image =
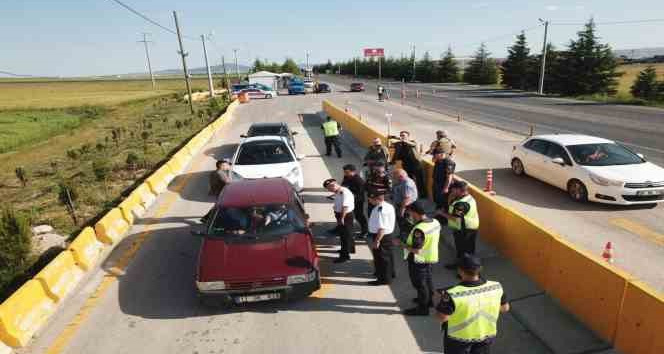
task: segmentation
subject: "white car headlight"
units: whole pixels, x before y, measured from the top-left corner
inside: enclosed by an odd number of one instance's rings
[[[202,291],[224,290],[226,287],[224,281],[201,282],[197,281],[196,284],[197,288]]]
[[[285,177],[286,179],[290,181],[295,180],[300,177],[300,170],[298,167],[294,167]]]
[[[613,180],[606,178],[600,176],[593,173],[589,173],[589,178],[595,183],[602,186],[615,186],[619,187],[623,185],[624,183],[625,182]]]
[[[301,274],[289,276],[288,275],[287,282],[288,285],[304,283],[314,281],[316,278],[316,272],[314,269],[314,271],[305,274]]]

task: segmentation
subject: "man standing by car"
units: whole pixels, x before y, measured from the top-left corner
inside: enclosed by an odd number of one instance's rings
[[[450,198],[451,202],[447,211],[439,210],[437,214],[447,219],[448,226],[453,232],[457,258],[456,262],[447,264],[446,268],[451,269],[455,269],[464,254],[474,255],[476,247],[476,239],[480,223],[479,215],[475,199],[469,194],[467,182],[457,180],[452,183],[450,187]]]
[[[354,199],[354,214],[355,220],[360,224],[361,230],[359,238],[365,238],[368,232],[367,219],[364,214],[365,192],[365,182],[358,174],[355,165],[349,164],[343,166],[344,179],[343,177],[342,186],[348,188],[353,193]]]
[[[325,123],[322,124],[321,129],[323,129],[326,148],[326,156],[331,156],[332,148],[333,145],[338,158],[342,158],[342,152],[340,147],[339,136],[342,129],[341,125],[337,122],[333,120],[330,116],[328,116]]]
[[[399,135],[399,141],[393,144],[395,151],[390,164],[395,164],[398,159],[402,162],[402,168],[407,172],[409,177],[414,180],[417,186],[420,197],[426,197],[424,174],[423,168],[422,168],[419,155],[416,148],[417,145],[415,141],[410,140],[410,133],[407,131],[401,131]]]
[[[231,165],[229,159],[225,158],[216,162],[216,170],[211,172],[209,176],[209,195],[214,197],[216,203],[219,196],[223,190],[225,186],[231,183]],[[212,214],[214,210],[214,206],[201,218],[201,222],[207,223]]]
[[[392,200],[396,209],[396,215],[400,236],[404,237],[410,232],[411,226],[406,214],[406,207],[418,200],[418,192],[415,183],[407,174],[403,169],[396,169],[393,173],[394,186],[392,188]]]
[[[370,285],[385,285],[390,284],[396,273],[392,248],[393,243],[392,236],[395,226],[395,211],[393,206],[385,201],[385,196],[384,192],[373,192],[369,194],[369,201],[374,207],[370,215],[369,224],[369,241],[374,261],[376,280],[368,283]]]
[[[436,148],[433,152],[434,169],[433,172],[433,186],[432,184],[433,200],[436,205],[436,209],[447,210],[448,208],[449,188],[454,178],[455,167],[456,165],[454,161],[446,154],[444,150],[440,148]],[[443,218],[444,222],[446,225],[446,219]]]
[[[337,228],[340,234],[340,243],[341,245],[339,257],[333,263],[342,263],[350,260],[350,254],[355,252],[355,244],[352,235],[353,222],[354,198],[353,194],[348,188],[340,186],[335,179],[331,178],[324,181],[323,186],[330,192],[334,193],[334,204],[333,208],[338,227]]]

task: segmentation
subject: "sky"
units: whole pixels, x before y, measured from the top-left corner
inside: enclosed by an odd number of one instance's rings
[[[664,19],[664,0],[642,0],[633,3],[615,0],[472,0],[468,1],[426,0],[331,0],[234,1],[190,0],[120,0],[166,27],[174,29],[172,10],[177,11],[182,31],[188,38],[184,42],[189,67],[203,67],[204,63],[200,34],[211,34],[208,48],[211,64],[220,64],[222,55],[231,63],[234,49],[238,49],[238,62],[248,64],[257,58],[281,62],[288,56],[303,64],[308,51],[311,64],[346,59],[361,55],[362,48],[383,47],[387,56],[408,55],[414,44],[418,58],[427,50],[435,59],[450,46],[457,56],[470,56],[483,41],[494,57],[504,57],[516,34],[524,28],[532,51],[540,52],[543,39],[543,28],[537,18],[551,20],[550,41],[559,48],[563,48],[588,19],[593,17],[598,24],[598,35],[615,49],[628,49],[648,47],[664,47],[664,21],[640,24],[602,25],[603,22],[656,19]],[[150,49],[154,70],[181,68],[176,36],[147,22],[111,0],[3,0],[0,4],[0,71],[39,76],[79,76],[119,74],[147,71],[143,43],[138,43],[144,31],[150,33]]]

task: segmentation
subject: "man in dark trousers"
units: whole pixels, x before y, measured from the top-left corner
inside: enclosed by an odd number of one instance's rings
[[[395,164],[398,159],[402,162],[402,168],[407,172],[409,177],[414,180],[418,189],[418,193],[420,197],[426,197],[426,185],[424,177],[424,172],[421,163],[419,154],[417,151],[417,144],[414,140],[410,140],[410,133],[407,131],[401,131],[399,135],[399,141],[393,144],[394,148],[394,154],[392,157],[390,164]]]
[[[452,183],[450,187],[450,204],[447,211],[442,210],[438,210],[437,214],[447,219],[448,226],[453,232],[455,246],[458,262],[464,254],[474,255],[476,247],[476,240],[480,222],[479,215],[475,199],[470,194],[468,190],[468,183],[458,180]],[[456,269],[458,263],[454,262],[444,266],[452,270]]]
[[[509,311],[510,307],[501,284],[498,282],[483,280],[480,275],[482,268],[480,259],[466,254],[460,261],[458,271],[461,281],[456,285],[446,289],[439,289],[434,294],[434,304],[436,304],[436,317],[441,322],[444,335],[444,354],[490,354],[490,348],[497,335],[497,322],[500,314]]]
[[[350,254],[355,252],[355,244],[352,235],[353,222],[354,198],[353,194],[349,189],[338,184],[336,180],[332,178],[324,181],[323,187],[334,194],[334,204],[333,209],[337,223],[341,246],[338,258],[333,263],[342,263],[350,260]]]
[[[392,187],[392,184],[386,169],[385,163],[383,161],[375,162],[369,171],[366,182],[366,187],[367,193],[381,193],[385,195],[389,194]],[[370,203],[368,203],[367,208],[367,215],[371,215],[372,210],[374,206]]]
[[[447,210],[448,208],[449,189],[454,179],[454,175],[456,164],[447,154],[442,148],[436,148],[433,152],[433,158],[434,164],[432,189],[433,195],[433,200],[436,205],[436,209]],[[447,224],[446,219],[441,217],[439,221],[443,220],[443,224]]]
[[[369,241],[374,261],[376,280],[368,283],[370,285],[386,285],[391,283],[395,275],[395,266],[392,248],[393,244],[392,237],[395,228],[396,218],[394,207],[385,201],[385,196],[384,192],[373,192],[369,194],[369,203],[374,206],[369,219]]]
[[[209,195],[214,197],[215,201],[215,205],[219,196],[223,190],[225,186],[231,183],[231,165],[229,159],[225,158],[216,162],[216,170],[211,172],[209,176]],[[206,223],[208,222],[214,211],[214,206],[201,218],[201,222]]]
[[[325,123],[322,124],[321,129],[323,130],[326,148],[326,156],[331,156],[332,146],[334,146],[335,152],[340,159],[342,156],[342,152],[340,147],[339,136],[342,129],[341,125],[337,122],[333,120],[330,116],[328,116]]]
[[[348,164],[343,167],[344,179],[343,177],[342,186],[348,188],[353,193],[354,199],[354,211],[353,211],[355,219],[359,224],[361,228],[359,238],[365,238],[368,232],[367,219],[364,213],[365,193],[366,190],[365,185],[365,181],[358,175],[356,167],[352,164]]]

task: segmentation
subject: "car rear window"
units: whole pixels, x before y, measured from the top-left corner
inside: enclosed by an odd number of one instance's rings
[[[241,146],[235,165],[251,165],[272,164],[293,162],[294,158],[285,144],[281,141],[258,141],[246,143]]]
[[[249,131],[248,136],[252,137],[255,136],[278,135],[284,135],[283,130],[281,126],[258,126],[254,127],[251,127]]]
[[[276,205],[254,206],[244,208],[230,207],[222,207],[218,209],[208,231],[209,236],[214,237],[227,238],[225,237],[235,238],[250,237],[257,240],[270,237],[281,236],[296,232],[303,232],[305,229],[305,223],[303,217],[292,206],[284,204],[274,204]]]

